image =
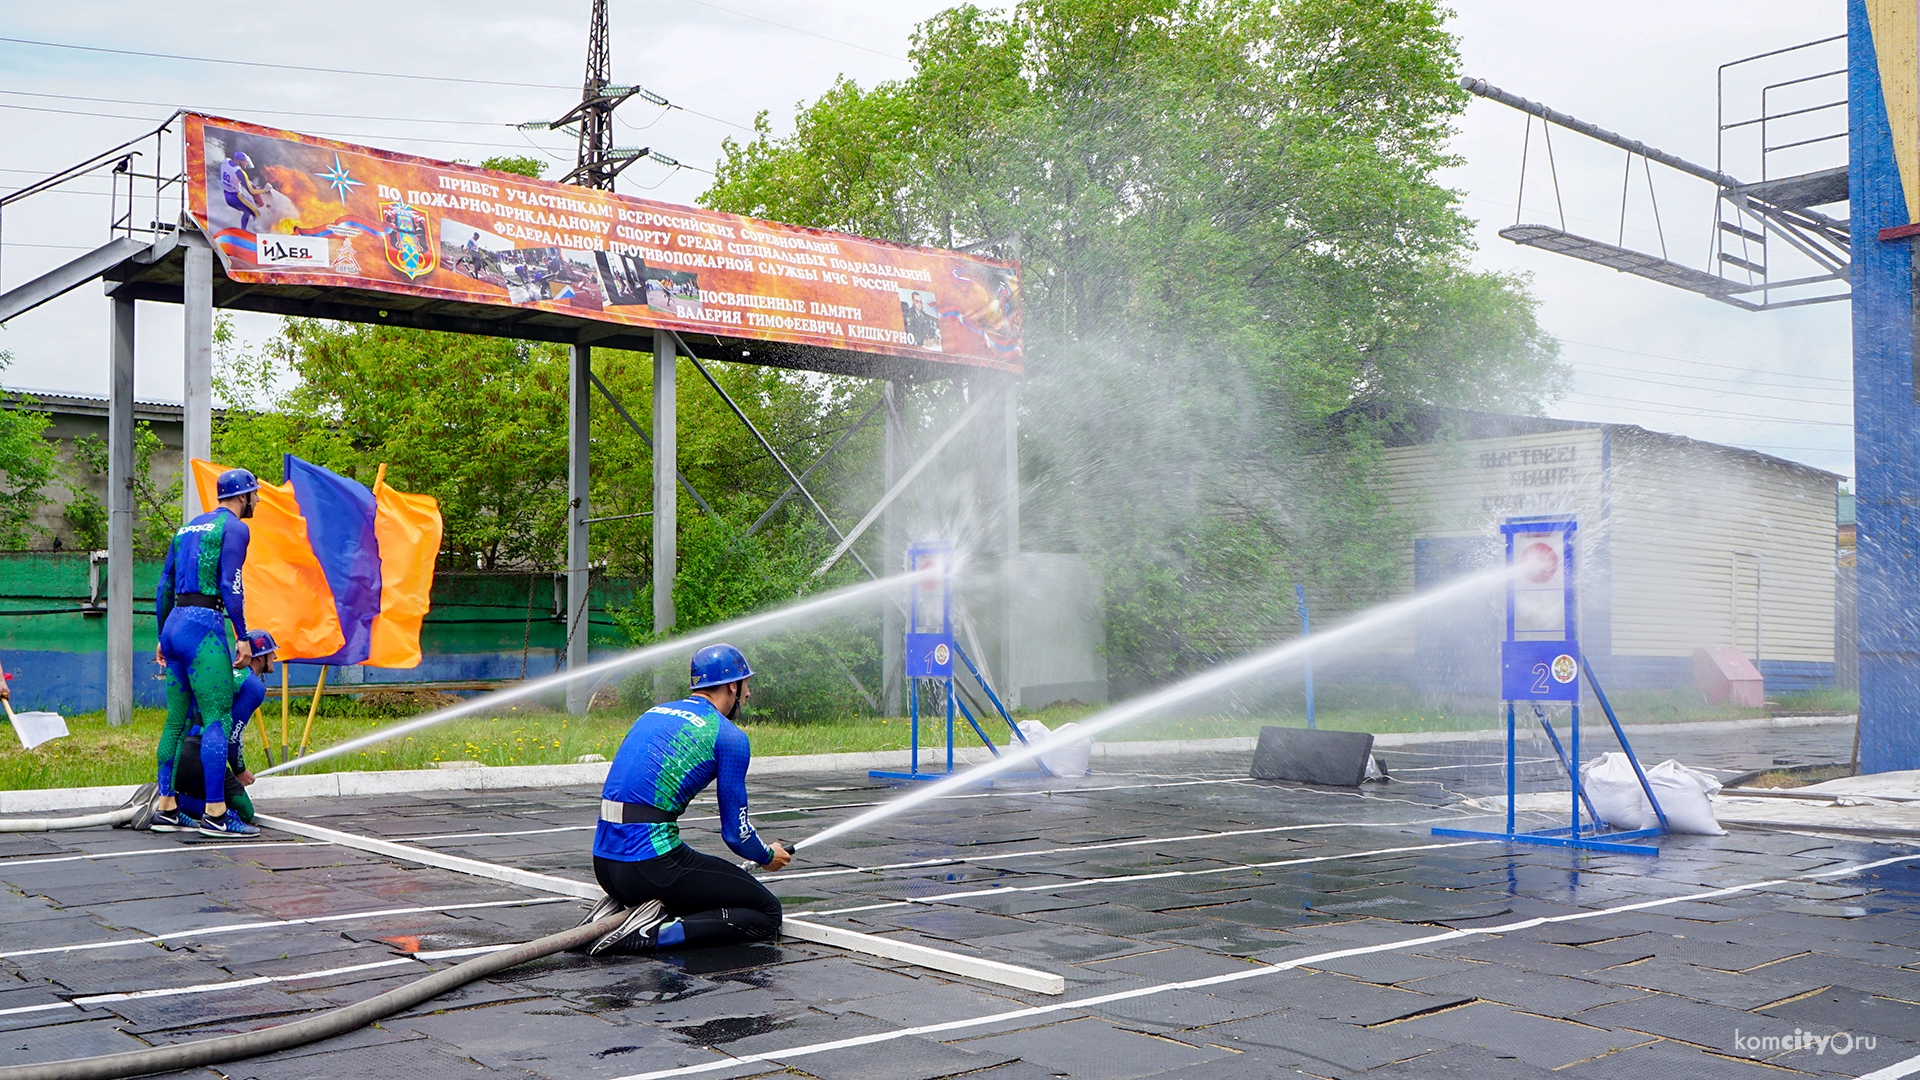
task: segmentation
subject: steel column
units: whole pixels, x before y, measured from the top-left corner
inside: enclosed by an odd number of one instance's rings
[[[676,350],[673,332],[658,329],[654,333],[653,392],[652,498],[653,512],[653,628],[656,634],[674,628],[676,621],[673,593],[677,555],[677,441]]]
[[[184,330],[184,382],[182,472],[182,520],[190,520],[209,508],[202,505],[191,465],[193,459],[212,461],[212,355],[214,327],[212,285],[212,251],[199,232],[184,232],[180,239],[184,252],[183,322]]]
[[[1019,672],[1019,659],[1016,638],[1019,623],[1017,609],[1019,562],[1021,547],[1020,528],[1021,489],[1018,440],[1018,402],[1016,377],[1008,374],[1003,391],[1004,409],[1002,424],[1003,459],[1001,464],[1004,496],[1001,501],[1003,566],[1000,594],[1003,599],[1000,672],[1002,691],[1007,707],[1014,710],[1020,709],[1022,676]]]
[[[894,597],[883,600],[881,707],[884,716],[899,716],[902,708],[905,624],[901,605]],[[907,457],[903,404],[904,385],[897,381],[886,381],[882,387],[882,400],[885,411],[882,444],[882,470],[885,489],[890,491],[898,481]],[[881,564],[885,574],[895,574],[905,570],[903,514],[899,508],[889,506],[883,524]]]
[[[589,476],[591,420],[591,346],[572,345],[569,352],[568,445],[567,564],[567,616],[564,665],[570,671],[587,665],[590,633],[590,493]],[[567,683],[566,706],[568,713],[581,714],[588,710],[590,688],[583,679]]]
[[[108,479],[107,720],[114,726],[130,723],[133,704],[133,619],[134,463],[134,432],[135,300],[113,296],[111,306],[108,423],[109,464]]]

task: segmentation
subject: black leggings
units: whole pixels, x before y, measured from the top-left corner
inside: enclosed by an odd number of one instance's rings
[[[665,854],[649,860],[632,862],[593,857],[596,880],[608,895],[629,908],[657,898],[669,914],[682,920],[689,948],[771,939],[783,921],[780,901],[748,871],[726,860],[697,852],[684,844]]]

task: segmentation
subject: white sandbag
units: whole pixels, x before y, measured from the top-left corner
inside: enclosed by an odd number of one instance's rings
[[[1719,781],[1706,773],[1686,767],[1675,760],[1669,759],[1647,770],[1648,781],[1666,817],[1669,830],[1676,833],[1717,836],[1726,835],[1726,831],[1718,825],[1709,797],[1720,789]]]
[[[1596,814],[1606,823],[1620,829],[1657,828],[1661,820],[1648,802],[1626,754],[1611,751],[1582,766],[1583,786]],[[1652,788],[1673,833],[1724,836],[1726,831],[1717,824],[1708,796],[1719,790],[1720,784],[1711,776],[1670,759],[1646,770],[1648,785]]]
[[[1089,735],[1074,737],[1069,734],[1079,729],[1078,723],[1069,722],[1052,732],[1051,737],[1057,740],[1064,739],[1040,755],[1041,764],[1052,776],[1066,778],[1082,777],[1088,774],[1093,737]]]
[[[1038,764],[1049,774],[1056,777],[1081,777],[1088,773],[1093,739],[1090,735],[1078,738],[1067,735],[1064,741],[1050,747],[1037,756]],[[1056,731],[1050,731],[1041,721],[1029,719],[1018,722],[1017,727],[1025,742],[1010,738],[1008,746],[1013,748],[1038,744],[1053,738],[1058,738],[1078,728],[1077,724],[1069,722]]]
[[[1646,799],[1629,760],[1624,753],[1608,752],[1582,766],[1582,786],[1595,814],[1605,823],[1619,829],[1634,830],[1655,826],[1658,821]]]

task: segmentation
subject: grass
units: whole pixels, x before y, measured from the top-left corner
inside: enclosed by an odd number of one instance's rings
[[[631,707],[600,708],[577,717],[524,702],[483,715],[454,720],[310,766],[310,771],[357,771],[430,768],[443,761],[477,761],[489,766],[568,763],[590,753],[612,758],[638,710]],[[164,720],[164,711],[140,707],[125,727],[108,726],[103,711],[67,717],[70,735],[27,752],[13,739],[0,736],[0,790],[136,784],[153,778],[155,748]],[[1383,688],[1329,687],[1317,701],[1316,722],[1323,729],[1381,733],[1492,729],[1500,715],[1493,703],[1418,698]],[[842,717],[795,723],[742,720],[757,756],[772,756],[907,749],[911,732],[906,718]],[[1655,723],[1748,718],[1787,713],[1849,713],[1858,708],[1856,696],[1832,693],[1779,701],[1766,710],[1706,705],[1691,691],[1621,691],[1611,697],[1622,723]],[[1110,736],[1119,739],[1164,740],[1255,736],[1263,725],[1305,726],[1304,709],[1232,715],[1165,716],[1133,723]],[[410,714],[405,707],[366,705],[346,697],[324,699],[309,744],[321,748],[370,732]],[[256,771],[268,764],[260,736],[266,732],[275,762],[281,759],[281,725],[277,701],[271,697],[247,730],[247,761]],[[1053,727],[1094,714],[1095,706],[1067,704],[1017,714]],[[956,745],[978,748],[982,743],[963,720],[956,720]],[[938,744],[943,715],[922,725],[922,745]],[[305,718],[297,702],[287,730],[289,741],[297,745]],[[985,730],[1004,744],[1005,727],[996,719]],[[1586,723],[1600,722],[1599,710],[1588,708]]]

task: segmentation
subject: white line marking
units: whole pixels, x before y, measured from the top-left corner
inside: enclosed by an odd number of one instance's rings
[[[282,929],[293,926],[318,924],[403,914],[455,911],[482,908],[543,905],[564,901],[555,897],[536,897],[511,900],[404,907],[331,915],[181,929],[164,935],[0,952],[0,958],[95,950],[132,945],[155,943],[246,931]]]
[[[1861,1077],[1860,1080],[1901,1080],[1920,1071],[1920,1055],[1915,1056],[1889,1065]]]
[[[1430,850],[1503,842],[1496,840],[1465,840],[1453,842],[1379,849],[1192,870],[1179,870],[1090,878],[1027,886],[1002,886],[940,894],[848,908],[793,912],[791,918],[818,917],[935,903],[956,899],[1024,892],[1055,892],[1088,886],[1105,885],[1178,877],[1207,875]]]
[[[426,954],[412,954],[392,959],[287,975],[254,977],[210,983],[75,997],[69,1000],[38,1005],[0,1009],[0,1016],[12,1015],[65,1008],[81,1008],[117,1002],[206,993],[268,984],[301,981],[387,967],[413,964],[419,959],[426,958]],[[486,951],[508,948],[513,946],[494,946]]]
[[[795,921],[787,932],[799,939],[817,941],[844,949],[913,963],[923,967],[1022,989],[1048,993],[1064,993],[1065,979],[1053,974],[826,926]],[[348,846],[492,880],[505,881],[585,899],[600,899],[602,892],[599,886],[370,838],[260,814],[260,821],[282,830],[325,839]]]
[[[250,848],[256,850],[276,849],[280,847],[310,847],[327,845],[311,841],[272,841],[263,843],[258,840],[232,843],[186,843],[165,847],[87,854],[36,856],[24,856],[0,861],[0,872],[15,866],[29,866],[76,861],[96,861],[159,855],[177,854],[236,848]]]
[[[1503,934],[1546,924],[1592,918],[1739,893],[1809,878],[1844,876],[1895,863],[1920,859],[1920,854],[1908,854],[1873,862],[1608,908],[1522,920],[1501,926],[1451,931],[1393,942],[1330,951],[1220,975],[1155,985],[1075,1000],[833,1041],[809,1044],[695,1065],[627,1075],[616,1080],[656,1080],[726,1070],[762,1062],[786,1063],[794,1058],[914,1036],[934,1034],[1077,1009],[1168,992],[1231,983],[1346,957],[1391,951],[1469,937]],[[1876,1075],[1874,1080],[1899,1080],[1915,1070]],[[1896,1070],[1912,1064],[1920,1065],[1920,1058],[1889,1067]]]

